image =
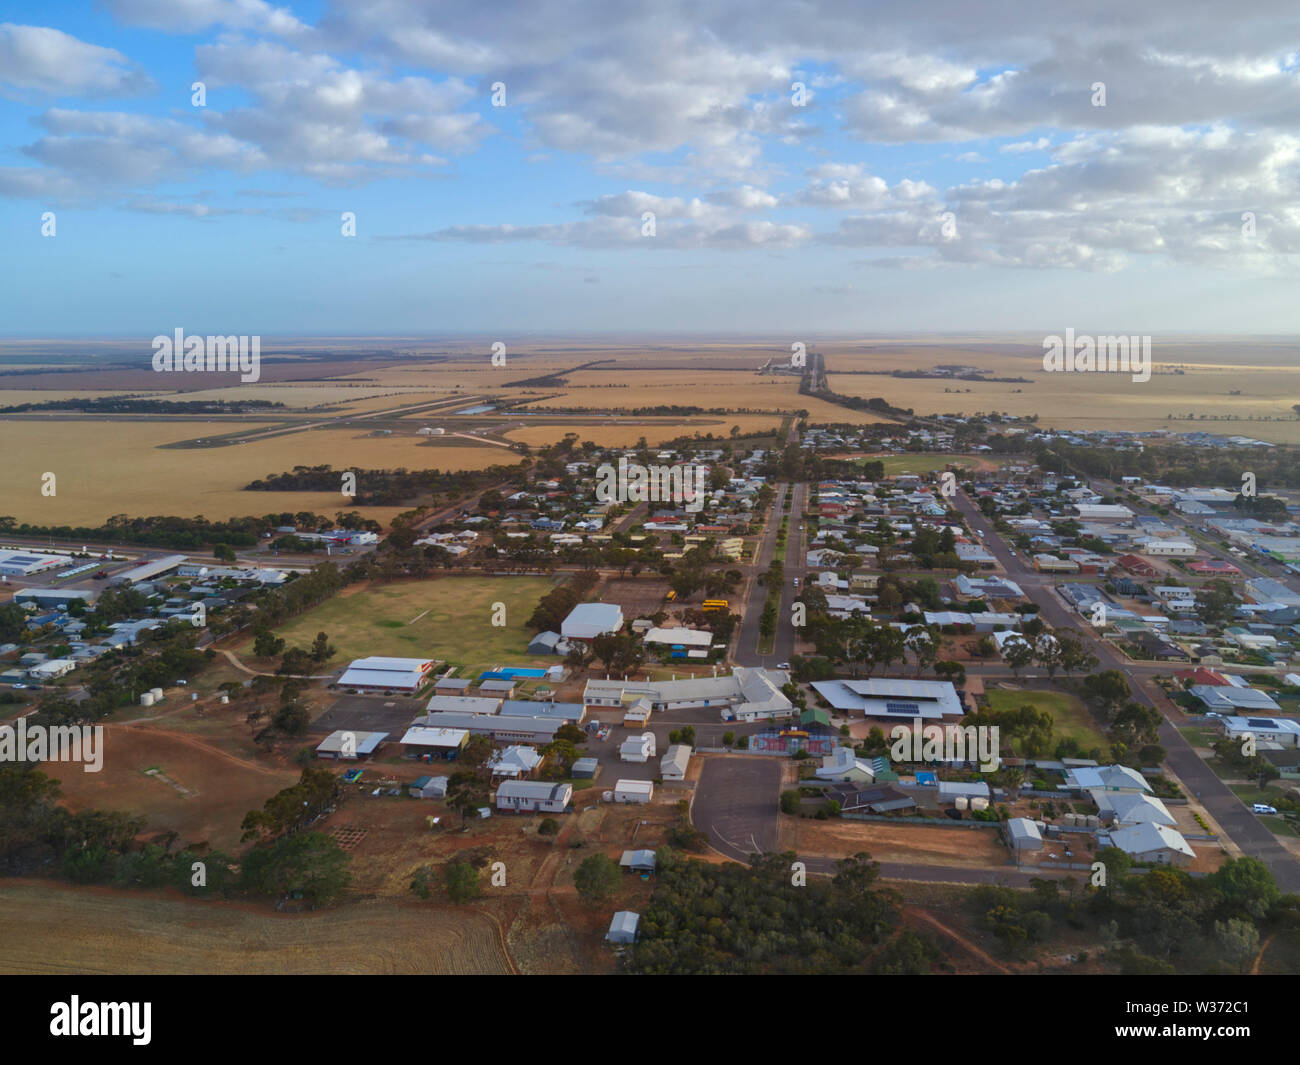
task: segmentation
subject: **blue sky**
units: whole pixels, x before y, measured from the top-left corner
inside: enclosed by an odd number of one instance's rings
[[[1296,332],[1291,276],[1300,237],[1296,176],[1300,15],[1270,2],[1226,20],[1213,4],[1151,4],[1136,31],[1124,3],[1047,12],[1011,3],[935,3],[923,21],[894,5],[843,5],[827,0],[759,11],[741,2],[610,4],[556,0],[466,9],[404,0],[272,5],[255,0],[102,0],[101,4],[0,4],[0,224],[9,268],[0,301],[0,334],[26,336],[150,336],[176,328],[227,333],[376,335],[652,332],[745,335],[907,331]],[[340,235],[342,212],[356,213],[357,236]],[[206,83],[206,107],[190,105],[195,80]],[[44,212],[55,212],[56,236],[41,236]],[[494,83],[506,85],[506,107],[491,106]],[[654,236],[642,234],[644,212],[655,214]],[[806,86],[806,106],[794,103],[794,83]]]

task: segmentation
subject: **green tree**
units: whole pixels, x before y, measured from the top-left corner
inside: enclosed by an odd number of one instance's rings
[[[466,861],[453,861],[446,866],[443,873],[444,885],[451,900],[456,903],[465,903],[481,896],[482,890],[481,880],[477,871]]]
[[[303,832],[284,837],[268,847],[257,847],[243,857],[242,878],[246,888],[253,893],[282,897],[301,897],[315,904],[325,904],[337,898],[349,885],[348,856],[333,839],[321,832]]]
[[[606,855],[597,853],[589,856],[579,865],[574,875],[574,884],[580,896],[588,902],[601,901],[611,896],[618,887],[621,881],[620,867]]]

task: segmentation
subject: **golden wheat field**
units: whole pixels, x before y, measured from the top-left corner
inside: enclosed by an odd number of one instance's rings
[[[96,421],[0,421],[0,498],[4,499],[3,513],[39,524],[98,524],[114,514],[204,516],[212,520],[251,514],[309,510],[330,515],[341,509],[354,509],[346,497],[332,493],[240,491],[248,482],[301,465],[329,464],[336,468],[478,469],[520,461],[518,456],[503,448],[476,445],[419,447],[417,438],[408,436],[372,437],[353,428],[308,430],[227,447],[167,450],[159,445],[240,430],[252,432],[268,429],[268,424],[189,419],[167,422],[121,419]],[[41,496],[42,473],[56,473],[54,497]],[[365,512],[380,521],[387,520],[398,508],[373,508]]]

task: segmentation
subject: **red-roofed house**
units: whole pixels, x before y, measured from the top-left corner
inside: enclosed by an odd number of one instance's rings
[[[1151,563],[1135,554],[1124,554],[1117,559],[1119,565],[1136,576],[1151,577],[1156,576],[1156,569]]]
[[[1174,674],[1179,681],[1191,681],[1194,685],[1230,686],[1230,683],[1224,675],[1212,669],[1205,667],[1199,667],[1193,670],[1183,671]]]
[[[1200,575],[1223,576],[1241,576],[1241,570],[1234,564],[1225,560],[1204,560],[1188,563],[1187,567],[1190,572]]]

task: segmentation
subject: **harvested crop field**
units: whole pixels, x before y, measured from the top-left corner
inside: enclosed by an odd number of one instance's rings
[[[0,971],[12,974],[179,974],[219,972],[233,974],[506,974],[513,971],[497,922],[480,908],[376,900],[348,904],[307,914],[277,914],[262,906],[195,901],[102,889],[74,889],[52,882],[11,881],[0,884]]]
[[[307,430],[227,447],[173,449],[161,445],[244,430],[252,433],[274,428],[276,423],[186,419],[172,421],[116,420],[0,420],[0,450],[8,459],[0,469],[0,491],[6,500],[6,512],[22,522],[98,525],[114,514],[204,516],[212,520],[284,511],[334,514],[347,498],[331,492],[256,492],[240,490],[249,482],[302,465],[328,464],[339,470],[386,468],[469,470],[516,462],[518,457],[501,448],[474,446],[419,449],[416,437],[367,437],[357,427]],[[56,496],[41,496],[41,475],[48,471],[57,474]],[[358,508],[382,522],[399,508]]]
[[[999,842],[995,829],[933,828],[917,825],[876,822],[833,821],[823,822],[801,819],[796,822],[797,851],[801,854],[841,858],[866,850],[876,861],[951,866],[990,867],[1006,865],[1009,851]]]

